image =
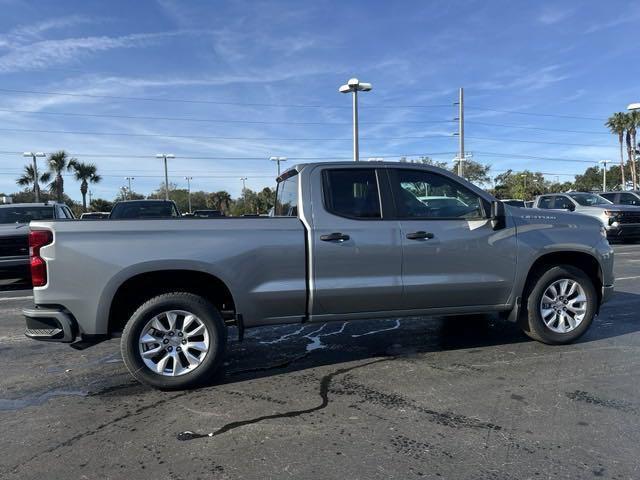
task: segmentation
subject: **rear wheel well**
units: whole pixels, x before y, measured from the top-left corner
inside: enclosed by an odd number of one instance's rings
[[[600,303],[602,292],[602,274],[599,263],[596,258],[587,253],[577,252],[554,252],[542,256],[536,260],[529,271],[525,286],[525,293],[531,286],[532,281],[537,275],[551,267],[561,265],[570,265],[583,271],[592,280],[598,296],[598,303]]]
[[[189,292],[203,297],[212,303],[219,311],[224,320],[233,320],[235,316],[235,304],[230,291],[224,282],[215,276],[201,271],[181,270],[164,270],[144,273],[135,276],[122,283],[116,292],[110,305],[108,331],[109,334],[122,331],[127,321],[138,307],[151,298],[164,293],[175,292]]]

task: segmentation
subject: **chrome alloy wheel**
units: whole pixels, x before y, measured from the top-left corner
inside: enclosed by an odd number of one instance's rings
[[[143,328],[139,338],[139,349],[140,355],[145,364],[151,371],[164,376],[179,376],[193,371],[203,362],[209,351],[210,343],[209,333],[204,323],[195,315],[187,311],[179,310],[169,310],[161,313],[153,317]]]
[[[587,309],[587,298],[584,290],[582,286],[574,280],[570,279],[560,279],[548,286],[543,295],[540,304],[540,314],[546,326],[552,331],[558,333],[567,333],[572,331],[579,326],[585,317]]]

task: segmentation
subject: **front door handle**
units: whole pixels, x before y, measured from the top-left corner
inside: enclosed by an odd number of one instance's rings
[[[335,232],[330,234],[325,235],[321,235],[320,238],[323,241],[345,241],[350,239],[350,236],[348,235],[343,234],[339,232]]]
[[[434,234],[429,232],[421,231],[416,231],[418,232],[408,233],[406,234],[406,238],[409,239],[413,240],[424,239],[432,239],[434,236]]]

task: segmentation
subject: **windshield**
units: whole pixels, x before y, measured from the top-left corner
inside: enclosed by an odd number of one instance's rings
[[[143,202],[130,202],[119,203],[115,205],[111,213],[110,218],[115,219],[157,218],[176,217],[178,216],[175,206],[172,202],[151,202],[145,201]]]
[[[24,223],[28,223],[33,220],[44,220],[53,219],[53,207],[39,206],[29,206],[19,207],[8,207],[0,208],[0,224]]]
[[[583,193],[574,193],[569,195],[572,199],[576,201],[579,205],[584,206],[609,205],[613,203],[597,194]]]

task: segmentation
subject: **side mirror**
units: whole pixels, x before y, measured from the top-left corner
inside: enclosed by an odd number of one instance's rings
[[[506,227],[506,217],[504,204],[501,201],[495,200],[491,202],[491,214],[490,216],[492,227],[495,231]]]
[[[575,211],[575,205],[571,204],[570,204],[568,208],[568,211],[573,211],[571,212]]]

